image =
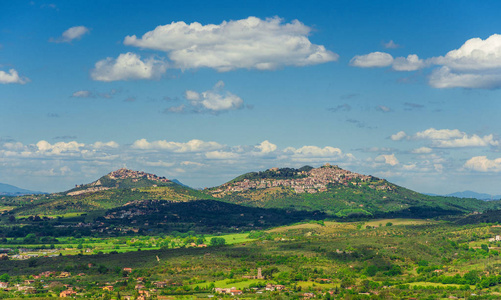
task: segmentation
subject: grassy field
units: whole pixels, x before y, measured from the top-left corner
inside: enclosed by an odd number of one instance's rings
[[[433,224],[437,222],[437,221],[432,220],[414,219],[403,219],[397,218],[399,219],[379,219],[368,221],[370,222],[365,222],[363,228],[365,228],[365,226],[377,227],[382,226],[386,226],[387,223],[392,223],[392,226],[405,225],[418,225]]]

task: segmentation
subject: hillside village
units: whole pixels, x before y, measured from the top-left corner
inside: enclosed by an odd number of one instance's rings
[[[327,191],[328,186],[334,184],[348,186],[362,186],[362,183],[368,183],[367,187],[372,189],[387,190],[391,191],[392,187],[385,181],[369,175],[364,175],[345,170],[335,165],[326,164],[318,168],[313,168],[309,171],[298,171],[294,177],[283,179],[266,178],[254,179],[244,179],[241,181],[226,183],[216,188],[208,190],[214,197],[221,198],[231,193],[240,192],[251,190],[263,189],[279,187],[291,188],[295,193],[315,193]],[[266,170],[280,174],[280,169],[276,168]]]
[[[164,177],[160,177],[154,174],[147,173],[142,171],[136,171],[124,168],[122,168],[115,171],[111,172],[105,176],[112,180],[119,180],[132,179],[132,182],[137,182],[142,179],[164,183],[168,183],[172,181]],[[74,189],[78,189],[67,193],[68,196],[73,196],[107,190],[112,187],[102,186],[103,184],[100,179],[98,180],[86,185],[76,185]]]

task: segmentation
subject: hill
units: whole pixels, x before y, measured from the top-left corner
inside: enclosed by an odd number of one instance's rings
[[[291,208],[299,210],[320,210],[340,217],[357,216],[397,216],[432,217],[442,215],[451,215],[484,210],[499,207],[500,201],[488,203],[478,200],[424,195],[373,176],[360,174],[327,164],[318,168],[307,166],[299,169],[287,168],[274,168],[259,172],[253,172],[242,175],[220,186],[205,190],[209,194],[224,201],[244,205],[268,208]]]
[[[92,211],[103,211],[124,205],[133,201],[154,200],[187,201],[201,199],[211,199],[213,198],[196,190],[180,185],[169,180],[164,177],[159,177],[153,174],[125,169],[119,169],[108,174],[91,183],[87,184],[77,185],[72,189],[65,192],[48,195],[44,197],[31,197],[27,196],[19,198],[9,199],[10,202],[2,204],[17,207],[12,210],[12,213],[22,216],[31,215],[58,215],[72,213],[84,213]]]
[[[20,188],[12,185],[1,183],[0,184],[0,195],[9,196],[15,196],[33,194],[42,194],[43,192],[36,191],[32,191],[25,189]]]

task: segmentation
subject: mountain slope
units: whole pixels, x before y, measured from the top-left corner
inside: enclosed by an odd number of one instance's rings
[[[320,210],[341,217],[361,215],[361,216],[406,215],[427,217],[431,216],[449,214],[459,214],[474,211],[480,211],[500,206],[498,202],[486,203],[479,200],[448,197],[434,197],[418,193],[373,176],[359,174],[333,166],[327,164],[319,168],[314,168],[306,166],[300,169],[285,168],[281,169],[275,168],[260,172],[253,172],[242,175],[229,182],[217,187],[205,190],[211,195],[225,201],[237,204],[268,208],[290,208],[302,210]]]
[[[483,200],[496,200],[501,199],[501,195],[493,195],[485,193],[479,193],[472,191],[467,190],[467,191],[451,193],[452,194],[447,194],[446,196],[462,198],[471,198]]]
[[[33,194],[42,194],[42,192],[36,191],[32,191],[20,188],[17,187],[12,185],[0,183],[0,195],[11,196],[15,196]]]

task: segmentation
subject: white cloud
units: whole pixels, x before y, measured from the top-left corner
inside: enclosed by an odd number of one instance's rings
[[[413,71],[424,68],[426,66],[426,62],[418,57],[417,55],[413,54],[412,54],[405,57],[398,57],[394,59],[392,66],[393,69],[397,71]]]
[[[412,150],[412,153],[415,154],[427,154],[432,152],[433,150],[431,148],[427,147],[422,147]]]
[[[109,82],[112,81],[124,80],[155,79],[160,77],[167,70],[167,65],[164,61],[151,58],[142,61],[140,56],[134,53],[129,52],[124,54],[120,54],[117,59],[114,59],[109,57],[96,63],[94,68],[91,72],[91,76],[93,80]]]
[[[212,89],[201,93],[191,90],[187,90],[184,96],[189,102],[189,109],[184,105],[170,107],[166,109],[166,112],[177,113],[183,113],[187,112],[198,113],[202,113],[206,112],[217,113],[225,111],[236,110],[243,107],[244,101],[236,95],[227,91],[223,91],[224,85],[224,81],[218,81]]]
[[[233,160],[239,157],[239,154],[231,152],[223,151],[210,151],[212,152],[207,152],[205,155],[205,157],[209,159],[226,160]]]
[[[188,90],[185,93],[185,98],[188,100],[195,101],[199,101],[201,97],[199,93],[194,91]]]
[[[499,140],[496,140],[492,134],[481,137],[475,134],[469,135],[457,129],[449,130],[451,129],[442,129],[438,130],[433,128],[430,128],[424,131],[416,133],[415,137],[419,139],[427,139],[432,140],[432,146],[442,148],[450,148],[473,147],[498,146],[500,144]]]
[[[394,154],[390,154],[392,155],[380,155],[377,157],[376,157],[375,161],[379,162],[383,162],[386,164],[393,166],[398,165],[399,163],[398,159],[396,158]]]
[[[180,164],[180,165],[185,166],[197,166],[199,167],[204,166],[206,165],[198,162],[188,161],[182,161]]]
[[[488,38],[484,40],[477,38],[473,38],[468,40],[458,49],[450,51],[444,56],[437,57],[433,59],[436,64],[443,65],[455,70],[464,71],[495,69],[501,68],[501,35],[497,34],[493,34]]]
[[[0,71],[0,83],[3,84],[8,84],[13,83],[24,84],[30,81],[28,78],[24,77],[20,77],[18,73],[15,69],[10,69],[8,73],[4,71]]]
[[[46,154],[59,155],[66,152],[79,152],[81,148],[85,146],[85,144],[76,142],[77,141],[65,142],[59,142],[54,144],[50,144],[50,143],[44,140],[40,140],[36,145],[38,152]]]
[[[154,141],[150,143],[145,139],[141,139],[135,141],[131,147],[134,149],[149,150],[164,150],[172,152],[180,153],[193,152],[200,152],[218,149],[222,148],[223,146],[216,142],[206,142],[197,139],[191,140],[185,143],[175,142],[171,142],[163,140]]]
[[[387,49],[395,49],[401,47],[401,46],[397,44],[392,40],[388,41],[390,42],[384,43],[383,42],[383,46]]]
[[[285,148],[283,151],[284,156],[281,158],[287,160],[309,162],[314,162],[318,161],[325,162],[326,159],[335,161],[340,160],[350,160],[355,158],[351,153],[345,154],[344,155],[341,149],[328,146],[322,148],[315,146],[304,146],[298,149],[291,147]]]
[[[277,150],[277,146],[275,144],[271,143],[267,140],[265,140],[255,147],[258,149],[259,149],[260,153],[267,154],[273,152]]]
[[[184,69],[206,67],[213,68],[219,71],[228,71],[240,68],[268,70],[283,66],[302,66],[318,64],[338,60],[338,55],[330,51],[326,50],[324,46],[312,44],[308,37],[312,29],[296,20],[284,24],[282,19],[276,17],[263,20],[255,17],[250,17],[246,19],[224,22],[218,25],[213,24],[203,25],[196,22],[189,24],[182,22],[176,22],[158,27],[146,33],[140,39],[135,35],[125,37],[124,44],[167,52],[169,58],[177,68]]]
[[[81,98],[88,98],[93,96],[93,95],[90,91],[84,90],[79,90],[81,91],[77,91],[72,94],[72,97]]]
[[[96,149],[109,148],[118,148],[119,146],[119,144],[118,143],[114,141],[110,141],[105,143],[103,142],[98,141],[93,144],[92,143],[92,147]]]
[[[468,88],[492,89],[501,87],[501,34],[494,34],[484,40],[477,38],[473,38],[468,40],[458,49],[450,51],[444,56],[436,57],[430,60],[437,65],[444,66],[433,71],[429,79],[429,84],[436,88],[453,88],[457,87]]]
[[[364,55],[358,55],[354,57],[350,61],[350,65],[352,66],[364,68],[385,67],[392,66],[393,70],[398,71],[414,71],[425,67],[428,63],[421,59],[415,54],[408,55],[407,57],[401,57],[393,58],[390,54],[382,52],[374,52]]]
[[[57,38],[58,39],[51,38],[49,41],[57,43],[69,43],[76,39],[79,39],[84,35],[90,32],[90,31],[87,27],[83,26],[76,26],[68,29],[62,33],[61,37]]]
[[[483,172],[501,172],[501,158],[499,158],[492,160],[489,159],[485,156],[477,156],[470,159],[464,164],[464,168],[476,171]]]
[[[416,137],[420,139],[421,139],[444,140],[463,137],[465,133],[460,131],[457,129],[449,130],[451,129],[442,129],[438,130],[434,128],[430,128],[420,132],[416,132]]]
[[[407,137],[407,134],[403,131],[399,131],[399,132],[390,136],[390,139],[394,141],[398,141],[403,139]]]
[[[143,163],[147,166],[158,167],[167,167],[167,168],[171,167],[175,165],[175,163],[169,162],[159,161],[153,162],[149,162],[147,161]]]
[[[393,62],[393,58],[390,54],[382,52],[375,52],[364,55],[358,55],[354,57],[350,60],[350,65],[357,67],[367,68],[376,67],[385,67],[390,66]]]
[[[444,66],[440,68],[433,70],[429,78],[429,83],[432,87],[439,88],[468,88],[489,89],[493,89],[501,87],[501,69],[496,73],[487,72],[485,73],[480,72],[472,73],[453,72],[449,67]]]

